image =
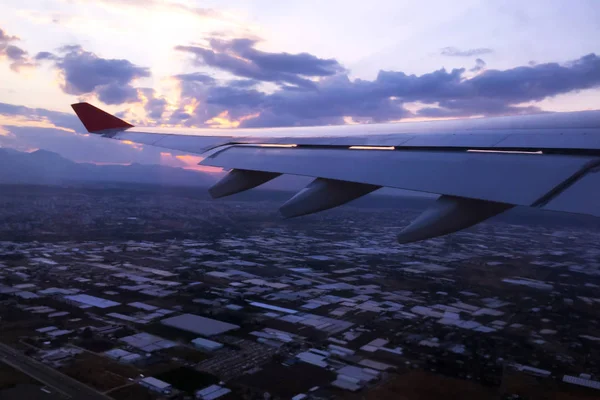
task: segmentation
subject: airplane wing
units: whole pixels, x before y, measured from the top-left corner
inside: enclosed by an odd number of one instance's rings
[[[231,171],[208,191],[213,197],[218,198],[253,188],[284,174],[310,176],[316,179],[285,203],[280,210],[284,217],[297,217],[338,206],[383,187],[398,188],[441,195],[435,204],[399,233],[398,242],[406,243],[438,236],[464,229],[518,205],[548,210],[600,216],[600,111],[592,111],[426,122],[290,128],[241,129],[203,129],[136,127],[87,103],[79,103],[71,105],[88,131],[111,138],[203,155],[202,165],[226,168]]]

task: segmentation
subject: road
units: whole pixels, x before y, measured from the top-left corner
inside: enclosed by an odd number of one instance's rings
[[[80,382],[63,374],[56,370],[38,361],[26,356],[17,350],[0,342],[0,362],[3,362],[19,370],[44,384],[69,397],[75,399],[98,400],[110,400],[111,398]]]

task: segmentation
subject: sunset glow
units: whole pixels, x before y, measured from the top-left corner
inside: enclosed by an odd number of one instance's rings
[[[210,119],[206,121],[207,125],[212,128],[220,128],[224,129],[231,128],[238,128],[243,121],[244,121],[259,117],[260,113],[253,114],[244,116],[237,120],[233,120],[229,118],[229,111],[225,110],[217,116]]]

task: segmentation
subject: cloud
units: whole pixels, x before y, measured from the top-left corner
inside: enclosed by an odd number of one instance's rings
[[[345,70],[335,59],[322,59],[307,53],[292,54],[288,53],[270,53],[255,49],[256,40],[246,39],[223,40],[213,38],[209,41],[210,47],[192,46],[177,46],[176,50],[192,54],[194,64],[198,66],[210,66],[230,73],[238,77],[248,78],[257,81],[283,83],[306,88],[315,88],[315,83],[310,78],[332,76]]]
[[[226,116],[231,126],[252,127],[316,125],[344,123],[347,117],[364,122],[382,122],[414,117],[444,117],[491,116],[529,113],[542,111],[533,105],[526,106],[522,105],[569,92],[600,87],[600,56],[590,54],[565,64],[551,63],[523,66],[505,70],[485,69],[485,61],[478,59],[473,70],[479,73],[470,79],[465,68],[449,70],[442,69],[421,75],[410,75],[396,71],[380,71],[375,80],[351,79],[343,73],[324,77],[315,82],[312,90],[303,90],[280,83],[278,90],[266,93],[253,86],[246,87],[224,81],[205,83],[188,79],[179,79],[184,105],[172,118],[172,122],[201,126],[211,124],[215,117]],[[408,103],[426,104],[421,109],[410,111],[404,106]],[[225,65],[223,69],[228,70],[230,65]]]
[[[157,121],[162,119],[168,105],[168,101],[164,97],[156,95],[156,91],[151,88],[143,88],[139,89],[143,98],[144,106],[144,110],[146,111],[146,115],[149,119]]]
[[[49,127],[72,131],[83,131],[83,126],[77,117],[73,114],[60,112],[39,108],[34,108],[4,103],[0,103],[0,116],[6,117],[4,122],[0,124],[6,126],[12,124],[6,119],[18,117],[23,120],[15,120],[14,125],[21,125],[25,122],[39,126],[44,123]]]
[[[69,45],[61,48],[58,55],[47,52],[38,53],[36,59],[53,61],[55,67],[60,73],[62,80],[62,89],[65,93],[74,95],[95,94],[99,100],[106,104],[120,104],[140,101],[139,92],[132,86],[133,80],[151,76],[148,68],[137,66],[126,59],[108,59],[102,58],[91,52],[84,50],[80,45]]]
[[[10,67],[13,71],[18,72],[23,68],[28,67],[34,67],[35,65],[30,59],[28,52],[12,43],[20,40],[18,37],[9,35],[0,28],[0,58],[5,57],[10,61]]]
[[[72,160],[98,163],[121,164],[135,162],[147,164],[161,164],[160,149],[149,146],[136,145],[132,146],[123,141],[108,140],[97,135],[87,134],[85,129],[74,113],[65,113],[4,103],[0,103],[0,147],[8,147],[21,150],[38,149],[44,149],[56,152]],[[183,153],[172,153],[176,157]]]
[[[44,51],[43,52],[39,52],[35,57],[35,59],[39,61],[50,60],[57,60],[60,58],[50,52]]]
[[[17,40],[19,40],[18,37],[8,35],[4,30],[0,28],[0,43],[5,43]]]
[[[487,64],[486,65],[485,61],[479,58],[478,57],[475,61],[476,63],[475,67],[472,68],[468,71],[473,72],[480,72],[484,70]]]
[[[184,13],[193,15],[201,18],[224,19],[225,17],[222,13],[217,10],[211,8],[197,7],[184,4],[178,2],[174,2],[166,0],[79,0],[81,3],[85,2],[86,4],[92,1],[121,9],[124,6],[134,7],[147,9],[152,8],[163,10],[178,11]]]
[[[10,104],[0,103],[0,147],[6,147],[28,152],[34,149],[43,149],[55,152],[69,159],[79,162],[89,162],[99,164],[129,164],[133,163],[150,164],[159,164],[205,172],[218,173],[222,172],[220,168],[203,167],[196,165],[203,158],[175,151],[164,152],[164,149],[148,146],[126,141],[109,140],[98,135],[84,133],[85,129],[74,114]]]
[[[216,83],[216,80],[212,77],[208,75],[198,72],[193,73],[174,75],[175,78],[181,81],[194,82],[198,82],[204,84],[210,85]]]
[[[466,57],[479,56],[492,53],[494,49],[486,48],[476,48],[464,50],[461,50],[455,47],[446,47],[441,49],[441,55],[447,56],[458,57]]]

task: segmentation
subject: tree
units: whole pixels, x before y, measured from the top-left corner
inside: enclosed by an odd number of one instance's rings
[[[82,334],[82,338],[87,340],[88,339],[92,339],[94,335],[93,331],[89,328],[91,327],[87,327],[83,330]]]

